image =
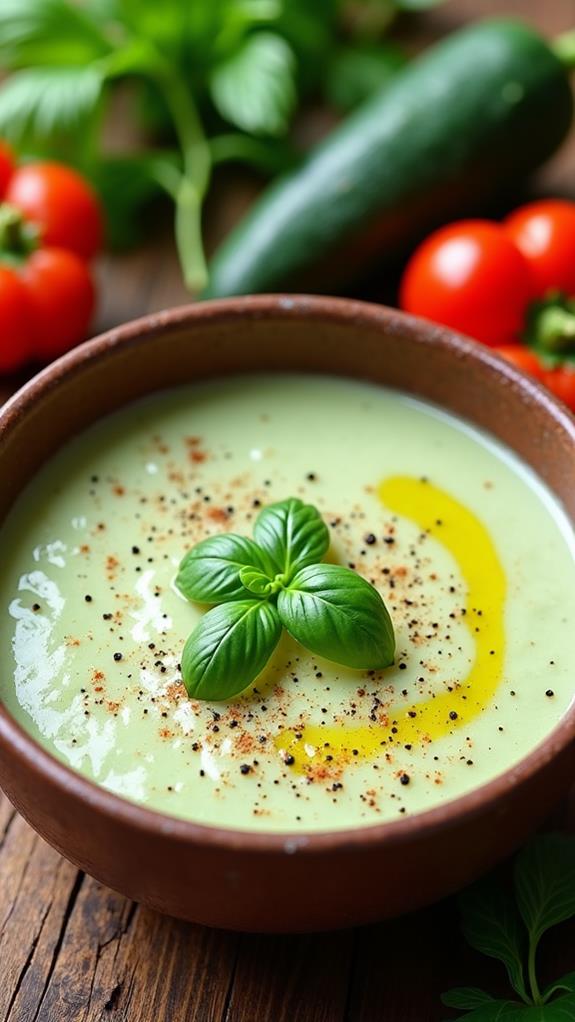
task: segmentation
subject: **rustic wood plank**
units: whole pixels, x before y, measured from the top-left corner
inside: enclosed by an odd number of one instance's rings
[[[40,1008],[41,1022],[56,1022],[70,1018],[89,1022],[110,1017],[137,1022],[141,1019],[168,1018],[176,1022],[220,1018],[233,969],[235,938],[170,920],[138,908],[86,877],[68,926],[57,964]]]
[[[17,815],[4,797],[0,796],[0,958],[2,964],[2,983],[0,987],[0,1018],[24,1020],[33,1019],[55,958],[58,954],[64,921],[73,904],[78,878],[77,871],[44,843]]]
[[[242,936],[231,999],[224,1022],[253,1022],[266,1019],[285,1022],[344,1022],[354,939],[353,931],[316,936],[286,937]]]

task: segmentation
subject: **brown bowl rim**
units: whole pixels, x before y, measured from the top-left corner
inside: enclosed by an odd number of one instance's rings
[[[0,741],[22,766],[91,806],[96,811],[145,835],[167,836],[176,841],[214,849],[230,849],[247,853],[315,853],[402,842],[416,836],[452,827],[483,812],[489,802],[496,806],[509,790],[523,784],[575,741],[575,700],[559,722],[533,750],[508,769],[464,795],[425,811],[386,822],[322,830],[258,831],[192,822],[130,801],[106,790],[58,760],[20,726],[0,701]],[[73,378],[89,363],[106,357],[120,346],[135,346],[150,335],[161,336],[190,322],[233,319],[246,316],[258,318],[281,315],[386,327],[396,332],[397,328],[423,342],[447,349],[456,357],[493,369],[544,411],[546,415],[570,435],[575,452],[575,417],[545,389],[486,347],[447,328],[388,307],[350,299],[287,294],[270,294],[231,298],[181,306],[145,316],[109,330],[73,349],[29,380],[0,409],[0,439],[40,396],[58,386],[61,377]]]

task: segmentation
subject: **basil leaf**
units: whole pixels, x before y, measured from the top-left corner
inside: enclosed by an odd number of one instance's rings
[[[185,644],[182,660],[182,677],[188,693],[193,698],[208,700],[225,700],[237,695],[250,685],[266,665],[276,646],[281,634],[281,626],[276,609],[272,604],[259,600],[247,600],[222,604],[206,613]]]
[[[568,992],[575,995],[575,972],[572,972],[551,984],[543,992],[543,1000],[546,1001],[556,993],[561,992]]]
[[[252,593],[261,597],[265,597],[270,594],[272,587],[272,581],[267,574],[255,568],[245,566],[240,569],[239,577],[243,585]]]
[[[515,893],[520,913],[528,929],[532,942],[536,943],[547,929],[575,915],[575,838],[559,834],[547,834],[535,838],[519,854],[516,860],[514,872]]]
[[[314,653],[349,667],[362,670],[386,667],[393,663],[395,647],[393,628],[387,609],[377,590],[361,577],[351,570],[331,564],[318,564],[303,568],[298,572],[288,588],[280,591],[277,606],[282,623],[291,635]]]
[[[287,583],[295,571],[320,561],[328,550],[329,544],[329,530],[315,507],[303,503],[300,499],[291,497],[284,501],[266,506],[259,514],[254,525],[254,539],[271,557],[276,567],[277,572],[285,574]]]
[[[500,960],[506,967],[511,984],[521,997],[528,1001],[524,978],[523,965],[525,946],[525,934],[512,896],[502,884],[491,879],[487,879],[472,886],[460,896],[459,903],[462,915],[462,927],[464,935],[471,946],[485,955]]]
[[[540,1014],[537,1018],[535,1015],[536,1008],[528,1009],[532,1014],[527,1017],[525,1022],[558,1022],[572,1022],[575,1017],[575,994],[568,993],[542,1005],[538,1009]]]
[[[210,603],[249,598],[250,592],[241,581],[240,572],[243,567],[247,566],[267,574],[270,567],[268,559],[253,541],[245,537],[232,534],[218,534],[202,541],[187,553],[181,562],[175,584],[188,599],[203,603]]]
[[[560,1022],[556,1016],[547,1015],[547,1006],[531,1006],[517,1002],[497,1000],[479,1007],[468,1014],[459,1017],[455,1022]],[[563,1016],[562,1022],[568,1022],[568,1017]]]
[[[478,988],[463,987],[461,988],[455,988],[446,992],[441,995],[441,1000],[444,1005],[455,1009],[472,1010],[487,1004],[494,1004],[495,1000],[490,994]]]

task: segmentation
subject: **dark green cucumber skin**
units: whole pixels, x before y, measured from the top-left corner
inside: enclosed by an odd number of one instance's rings
[[[385,256],[385,247],[414,237],[442,211],[453,215],[471,198],[484,196],[536,168],[555,151],[568,132],[573,115],[573,98],[566,70],[545,41],[522,22],[493,19],[456,32],[407,66],[394,81],[346,120],[311,155],[305,164],[269,187],[217,251],[210,268],[210,282],[202,297],[210,298],[278,290],[296,285],[306,272],[322,263],[333,269],[333,278],[351,275],[372,258]]]

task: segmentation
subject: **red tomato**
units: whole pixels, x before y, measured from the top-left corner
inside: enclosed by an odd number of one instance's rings
[[[77,255],[64,249],[47,248],[34,251],[20,271],[20,276],[28,292],[32,312],[34,329],[33,346],[33,355],[42,360],[48,360],[59,356],[75,344],[84,339],[88,330],[94,307],[95,294],[91,276],[88,267]]]
[[[531,203],[519,208],[506,219],[503,226],[506,233],[513,241],[529,264],[534,284],[534,297],[544,297],[550,290],[558,290],[570,296],[575,296],[575,203],[564,200],[549,199]]]
[[[6,201],[22,211],[27,218],[40,226],[42,244],[69,249],[85,259],[91,259],[102,247],[103,233],[103,218],[99,200],[89,184],[73,169],[57,163],[44,162],[26,164],[17,169],[11,179],[5,197]]]
[[[564,366],[556,369],[545,372],[543,379],[544,383],[554,395],[562,401],[573,411],[575,411],[575,366],[569,368]]]
[[[0,199],[3,199],[9,181],[13,174],[15,166],[14,156],[9,146],[4,142],[0,140]]]
[[[31,349],[31,312],[29,298],[25,287],[14,270],[0,263],[0,373],[9,373],[21,367],[28,359]]]
[[[431,234],[414,253],[407,266],[401,283],[400,306],[407,311],[449,326],[489,345],[503,344],[513,339],[523,327],[524,316],[531,294],[529,266],[500,225],[485,220],[468,220],[449,225]]]
[[[543,379],[545,371],[539,360],[532,350],[521,344],[509,344],[495,347],[495,352],[515,366],[515,367],[539,380]]]

